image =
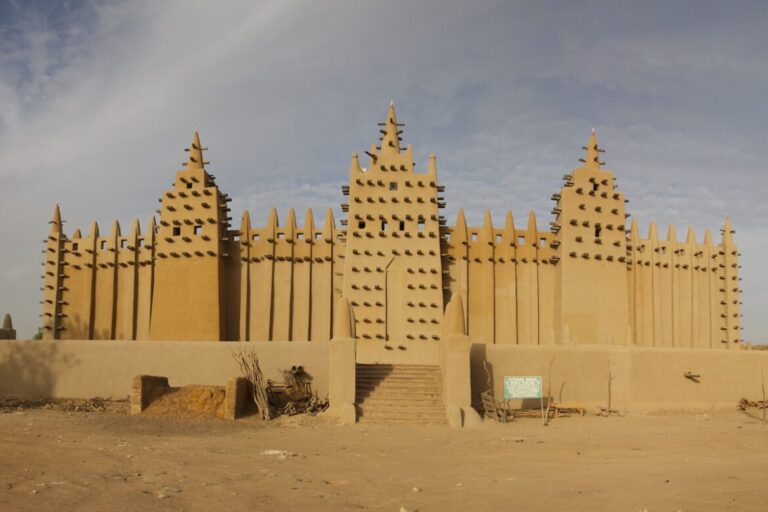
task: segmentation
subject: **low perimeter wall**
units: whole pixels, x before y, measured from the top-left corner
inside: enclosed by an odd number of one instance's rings
[[[526,346],[473,344],[471,350],[472,402],[479,409],[481,392],[487,388],[483,361],[487,361],[497,399],[503,398],[503,376],[508,375],[542,375],[545,392],[549,384],[549,365],[552,360],[551,391],[555,401],[583,403],[588,406],[606,406],[608,401],[610,375],[611,407],[627,410],[733,408],[740,398],[761,399],[761,370],[768,377],[768,351],[638,348],[599,346]],[[231,355],[236,343],[207,342],[76,341],[1,341],[0,346],[0,396],[42,396],[58,398],[102,398],[123,399],[129,395],[133,378],[138,375],[166,376],[172,386],[195,384],[225,386],[230,377],[240,376],[238,365]],[[254,342],[243,345],[256,351],[265,377],[278,381],[283,378],[278,370],[301,364],[313,378],[313,388],[322,399],[328,396],[329,383],[330,343],[284,342]],[[699,375],[699,383],[684,377],[685,372]],[[537,400],[524,404],[510,404],[538,407]]]
[[[705,408],[734,408],[740,398],[762,399],[762,370],[768,381],[768,353],[762,351],[740,350],[674,349],[597,346],[523,346],[474,344],[471,350],[472,400],[475,407],[480,407],[480,393],[487,389],[487,376],[482,363],[487,360],[497,400],[503,399],[503,376],[542,375],[545,396],[549,385],[549,367],[551,361],[551,394],[556,402],[579,402],[589,406],[607,406],[610,376],[611,407],[626,410],[698,409]],[[539,407],[536,399],[523,404],[519,401],[509,404],[514,407],[525,406]],[[687,372],[700,376],[696,382],[684,376]]]
[[[193,384],[226,386],[228,378],[240,376],[240,370],[231,353],[239,344],[218,342],[172,342],[112,341],[24,341],[0,341],[0,395],[18,397],[89,398],[98,397],[114,399],[125,399],[130,395],[133,378],[139,375],[152,375],[168,377],[171,386],[180,386]],[[321,399],[328,396],[329,343],[284,342],[243,343],[246,348],[256,350],[264,377],[282,382],[281,370],[300,364],[313,378],[313,388]]]

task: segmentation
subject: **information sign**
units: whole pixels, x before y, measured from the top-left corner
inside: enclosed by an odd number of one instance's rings
[[[534,398],[538,399],[542,399],[542,380],[541,376],[504,376],[504,396],[505,400]]]

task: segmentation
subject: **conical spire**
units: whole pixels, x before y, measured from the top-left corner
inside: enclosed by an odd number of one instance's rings
[[[99,229],[98,223],[94,220],[90,228],[89,236],[94,237],[99,237],[100,234]]]
[[[314,237],[315,228],[314,223],[314,217],[313,210],[310,208],[306,210],[304,221],[303,230],[304,236],[306,240],[311,241]]]
[[[686,241],[689,245],[695,245],[696,243],[694,228],[690,225],[689,224],[687,232]]]
[[[351,177],[357,174],[362,172],[357,153],[352,153],[349,172]]]
[[[534,211],[531,210],[529,213],[528,224],[528,229],[529,237],[531,237],[529,241],[529,245],[533,245],[533,246],[537,245],[536,242],[537,232],[538,234],[536,219]]]
[[[54,208],[53,217],[51,221],[50,220],[51,227],[50,234],[62,234],[62,223],[59,205],[57,203]]]
[[[81,230],[78,228],[76,228],[73,233],[71,238],[73,239],[71,240],[77,240],[81,238],[82,238]]]
[[[649,240],[658,241],[658,234],[657,227],[655,221],[651,221],[649,228],[649,232],[648,237]]]
[[[121,236],[121,231],[120,226],[118,220],[114,220],[112,225],[111,234],[113,237],[117,237]]]
[[[504,232],[503,236],[503,240],[508,243],[514,243],[516,238],[514,222],[513,215],[511,211],[507,211],[506,215]]]
[[[484,221],[480,235],[480,238],[484,241],[486,241],[492,244],[494,239],[494,235],[492,221],[492,216],[490,210],[486,210]]]
[[[436,163],[436,157],[435,153],[431,153],[429,156],[428,165],[428,174],[431,176],[436,176],[437,172]]]
[[[184,165],[189,169],[204,169],[204,165],[210,162],[204,161],[203,152],[209,148],[201,146],[198,129],[195,129],[191,146],[185,149],[185,151],[189,152],[188,160]]]
[[[398,128],[393,99],[390,103],[386,119],[382,130],[381,147],[381,153],[393,152],[399,154],[401,149],[400,145]]]
[[[705,230],[704,241],[704,245],[710,247],[713,245],[711,231],[708,229]]]
[[[454,227],[451,239],[459,243],[467,241],[467,226],[465,216],[463,209],[459,209],[456,223]]]
[[[286,227],[292,235],[296,230],[296,225],[295,212],[294,208],[289,208],[286,224],[285,228]]]
[[[147,227],[146,235],[146,240],[150,242],[154,241],[155,237],[156,229],[156,222],[155,217],[153,214],[149,219]]]
[[[250,234],[251,230],[251,223],[249,211],[245,210],[242,215],[241,220],[241,228],[240,226],[241,238],[245,234]]]
[[[5,314],[2,328],[6,330],[12,330],[13,328],[12,319],[10,314]]]
[[[636,245],[640,238],[639,235],[639,231],[637,219],[633,219],[631,224],[630,233],[630,238],[633,243],[633,246]]]
[[[335,221],[332,208],[328,208],[325,217],[322,232],[323,239],[330,243],[333,239],[335,230]]]
[[[134,219],[132,223],[131,230],[131,237],[133,240],[137,239],[140,235],[140,224],[138,219]]]
[[[667,241],[670,242],[677,242],[675,225],[671,224],[668,227]]]
[[[582,147],[582,149],[586,150],[586,155],[585,159],[580,159],[581,162],[584,162],[586,168],[599,168],[604,163],[599,160],[599,155],[602,151],[599,147],[597,141],[596,132],[594,128],[593,128],[587,145]]]
[[[267,227],[274,229],[274,228],[278,227],[278,222],[277,210],[274,208],[272,208],[269,214],[267,223]]]
[[[723,242],[726,244],[733,244],[733,236],[734,232],[730,215],[726,215],[725,223],[723,230]]]

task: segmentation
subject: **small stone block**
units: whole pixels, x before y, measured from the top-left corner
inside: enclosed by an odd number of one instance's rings
[[[170,388],[167,377],[139,375],[134,378],[132,386],[130,404],[130,410],[131,414],[138,414],[148,407],[152,400],[166,392]]]
[[[232,377],[227,382],[225,393],[225,406],[224,417],[228,420],[233,421],[243,416],[246,407],[250,398],[250,394],[247,380],[242,377]]]

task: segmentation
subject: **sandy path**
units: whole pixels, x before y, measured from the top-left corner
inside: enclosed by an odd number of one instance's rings
[[[620,418],[576,417],[557,419],[546,429],[536,419],[523,419],[508,425],[487,425],[475,431],[452,431],[445,427],[338,426],[322,418],[286,419],[266,426],[252,418],[233,423],[205,418],[130,417],[122,409],[108,412],[74,413],[38,409],[0,415],[0,510],[58,510],[89,511],[122,510],[332,511],[347,510],[420,511],[487,510],[736,511],[768,511],[768,489],[764,483],[768,465],[768,425],[739,413],[686,414],[653,416],[637,415]],[[298,454],[287,458],[261,454],[266,450],[283,450]]]

